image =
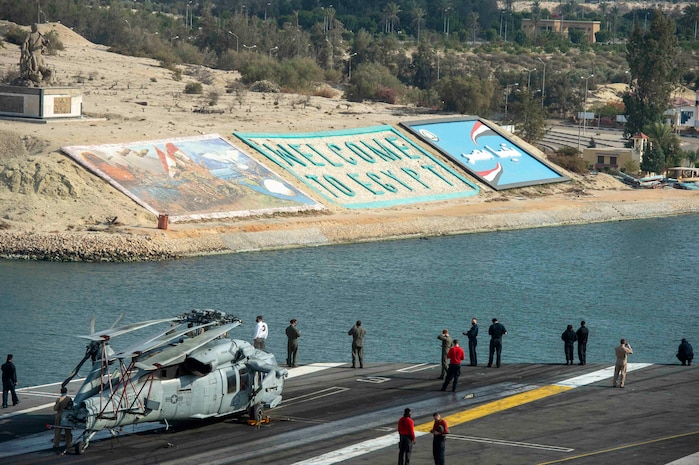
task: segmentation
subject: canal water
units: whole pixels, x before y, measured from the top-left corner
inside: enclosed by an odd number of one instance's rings
[[[358,318],[366,326],[365,362],[438,363],[440,355],[439,333],[445,327],[458,336],[469,327],[472,316],[480,322],[479,363],[487,362],[489,320],[496,316],[509,332],[503,343],[503,363],[559,363],[565,361],[560,335],[570,323],[577,329],[582,318],[589,327],[588,361],[613,363],[613,347],[625,336],[634,348],[633,362],[676,363],[675,352],[682,336],[699,347],[698,293],[699,251],[696,241],[699,215],[668,218],[373,243],[203,257],[156,263],[120,264],[56,263],[0,260],[0,355],[13,352],[20,386],[62,381],[84,354],[86,341],[75,336],[88,334],[92,315],[99,330],[110,326],[121,312],[126,313],[120,324],[172,316],[196,308],[214,308],[241,317],[245,324],[233,331],[233,337],[252,340],[255,316],[261,314],[271,327],[267,347],[284,364],[286,347],[285,328],[294,317],[301,332],[299,362],[349,362],[351,339],[346,333]],[[114,348],[124,348],[149,333],[145,331],[121,336],[113,340]]]

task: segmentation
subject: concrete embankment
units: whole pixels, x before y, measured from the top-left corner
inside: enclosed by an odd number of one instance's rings
[[[431,237],[469,233],[595,223],[699,213],[699,197],[688,191],[661,198],[644,198],[642,191],[619,191],[616,199],[598,201],[593,194],[581,192],[577,195],[553,200],[549,198],[518,198],[474,205],[445,205],[427,210],[414,209],[281,218],[257,218],[228,223],[173,224],[167,232],[152,228],[125,228],[96,232],[42,233],[0,231],[0,257],[6,258],[57,261],[120,262],[165,260],[191,256],[376,241],[416,237]]]

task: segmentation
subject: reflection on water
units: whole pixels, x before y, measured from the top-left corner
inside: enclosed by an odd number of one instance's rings
[[[503,361],[557,363],[565,360],[560,335],[567,325],[586,319],[590,332],[587,360],[610,362],[619,337],[627,337],[634,347],[633,361],[672,363],[681,336],[697,344],[696,279],[699,274],[699,252],[691,243],[699,224],[698,215],[672,218],[386,242],[216,256],[157,263],[129,264],[91,264],[0,261],[1,325],[0,353],[14,353],[21,385],[61,381],[83,355],[86,342],[73,336],[89,333],[89,318],[95,314],[98,328],[109,327],[123,310],[126,314],[121,323],[172,316],[194,308],[214,308],[240,316],[245,322],[233,335],[251,341],[255,315],[263,314],[271,329],[267,348],[284,362],[286,346],[284,331],[290,318],[297,318],[301,335],[299,361],[349,361],[351,339],[346,332],[360,318],[367,330],[365,351],[367,363],[394,361],[437,363],[439,359],[438,334],[447,327],[456,338],[469,327],[471,316],[480,319],[479,361],[487,360],[487,325],[497,316],[510,332],[504,341]],[[125,347],[140,336],[134,333],[114,340],[116,347]]]

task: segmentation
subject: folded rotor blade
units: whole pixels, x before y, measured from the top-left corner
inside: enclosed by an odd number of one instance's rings
[[[209,342],[221,336],[236,327],[240,325],[240,322],[236,322],[225,325],[215,327],[199,335],[185,340],[181,343],[155,354],[140,361],[135,364],[136,367],[147,370],[153,370],[159,367],[169,366],[183,361],[188,354]]]
[[[93,332],[92,334],[78,337],[85,339],[96,341],[103,341],[111,339],[113,337],[120,335],[159,323],[163,323],[177,320],[177,318],[166,318],[168,319],[151,320],[122,326],[115,328],[111,328],[101,331]]]
[[[193,332],[197,333],[201,329],[206,328],[214,324],[214,322],[202,325],[183,329],[176,331],[172,328],[171,328],[145,341],[140,342],[137,344],[111,356],[109,359],[111,360],[127,358],[138,356],[166,344],[175,339],[179,339],[188,333]]]

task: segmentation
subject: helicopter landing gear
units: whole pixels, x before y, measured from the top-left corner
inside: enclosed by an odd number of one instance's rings
[[[84,441],[80,441],[75,444],[75,454],[78,455],[82,455],[87,447],[87,446]]]
[[[248,420],[248,424],[259,427],[261,424],[265,424],[270,422],[270,418],[263,416],[263,409],[261,404],[257,403],[250,407],[248,412],[250,419]]]
[[[85,451],[89,445],[90,441],[98,431],[93,431],[88,434],[82,439],[78,440],[74,445],[76,455],[82,455]]]

